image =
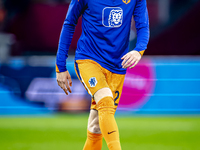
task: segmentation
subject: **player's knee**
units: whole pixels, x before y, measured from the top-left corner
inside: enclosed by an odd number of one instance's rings
[[[93,133],[101,133],[101,131],[99,125],[99,121],[97,121],[96,119],[90,122],[88,122],[88,130]]]
[[[99,109],[104,109],[102,108],[109,109],[114,109],[114,103],[113,98],[108,96],[109,97],[105,97],[100,100],[97,105],[97,109],[99,112]]]
[[[97,105],[97,109],[99,114],[99,121],[100,121],[105,117],[110,116],[108,115],[113,115],[115,114],[115,110],[113,98],[111,97],[105,97],[99,101]]]
[[[101,131],[99,125],[95,124],[97,125],[93,125],[89,128],[91,129],[87,129],[91,132],[94,133],[101,133]]]
[[[99,122],[98,111],[94,110],[91,110],[90,113],[88,121],[88,130],[93,133],[101,133],[100,127],[99,126]]]
[[[103,99],[105,97],[112,97],[113,99],[113,95],[111,90],[109,89],[111,88],[103,88],[99,90],[94,94],[94,99],[97,104],[101,99]]]

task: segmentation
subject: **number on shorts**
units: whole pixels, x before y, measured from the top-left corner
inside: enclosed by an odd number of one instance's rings
[[[119,97],[119,91],[115,91],[115,94],[117,94],[116,98],[114,100],[114,105],[117,106],[118,106],[118,102],[117,104],[116,101]]]

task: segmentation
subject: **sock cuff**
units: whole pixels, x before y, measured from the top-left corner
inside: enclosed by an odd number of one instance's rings
[[[88,130],[87,131],[87,136],[90,140],[94,141],[101,140],[103,138],[102,133],[93,133]]]
[[[110,96],[109,96],[102,98],[97,104],[97,110],[98,110],[102,108],[114,108],[114,101],[112,97]]]

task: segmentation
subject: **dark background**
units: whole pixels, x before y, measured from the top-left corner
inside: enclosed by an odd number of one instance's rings
[[[69,1],[59,0],[1,0],[0,5],[0,28],[2,33],[11,33],[15,35],[15,41],[12,45],[11,50],[11,56],[20,56],[37,54],[38,55],[55,55],[57,50],[59,36],[64,19],[69,5]],[[200,4],[200,0],[167,0],[162,2],[161,0],[147,0],[150,19],[151,36],[147,52],[146,50],[145,55],[200,55],[200,49],[198,43],[200,40],[200,10],[199,12]],[[73,55],[76,48],[76,43],[81,33],[81,19],[80,18],[75,33],[69,53]]]

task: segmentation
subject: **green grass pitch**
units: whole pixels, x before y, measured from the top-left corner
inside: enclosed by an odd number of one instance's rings
[[[82,150],[86,137],[87,114],[81,115],[70,115],[67,114],[63,115],[56,115],[52,117],[0,117],[0,149],[3,150]],[[120,132],[120,137],[122,148],[122,150],[200,150],[200,116],[194,117],[183,117],[185,116],[177,117],[144,117],[135,116],[131,117],[116,117],[116,118]],[[102,150],[108,150],[105,141],[103,141],[103,146]]]

